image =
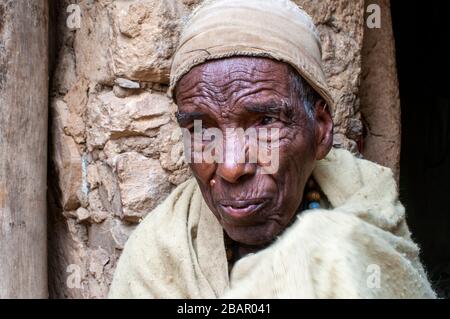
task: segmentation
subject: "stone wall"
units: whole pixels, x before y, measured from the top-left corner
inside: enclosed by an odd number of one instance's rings
[[[50,229],[49,244],[50,292],[52,297],[102,298],[106,296],[118,258],[128,237],[140,220],[168,195],[171,190],[191,175],[183,160],[180,133],[173,117],[174,106],[165,94],[168,85],[171,57],[175,49],[182,22],[200,1],[192,0],[118,0],[80,1],[81,24],[79,29],[71,30],[67,27],[66,20],[69,14],[65,11],[71,1],[65,0],[58,6],[54,27],[58,36],[55,47],[58,48],[51,98],[51,159],[49,182]],[[335,118],[335,145],[357,152],[363,129],[359,109],[359,97],[365,9],[363,0],[297,0],[313,17],[318,26],[323,44],[323,56],[326,72],[338,106]]]
[[[362,67],[360,93],[362,119],[365,125],[365,146],[363,152],[364,157],[383,165],[391,168],[398,180],[400,173],[400,156],[401,120],[399,89],[396,67],[396,59],[395,44],[392,26],[390,4],[390,0],[366,0],[366,5],[377,4],[381,11],[381,29],[365,29],[362,56]]]

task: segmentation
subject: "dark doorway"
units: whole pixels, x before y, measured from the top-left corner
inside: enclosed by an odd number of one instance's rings
[[[448,17],[450,13],[450,2],[433,0],[417,5],[412,2],[391,0],[394,32],[396,43],[402,114],[402,141],[401,156],[400,193],[402,201],[406,207],[407,219],[414,238],[419,244],[422,250],[421,257],[431,280],[440,297],[450,298],[450,79],[450,55],[447,49],[450,36]]]

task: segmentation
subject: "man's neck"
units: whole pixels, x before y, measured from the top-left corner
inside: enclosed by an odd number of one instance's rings
[[[244,257],[249,254],[256,253],[261,250],[264,249],[270,245],[271,243],[266,244],[262,245],[247,245],[239,243],[236,243],[237,247],[237,256],[236,260],[237,260]]]

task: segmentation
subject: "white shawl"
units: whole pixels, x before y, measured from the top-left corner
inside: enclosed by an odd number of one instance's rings
[[[313,175],[333,208],[303,211],[294,223],[268,248],[240,259],[234,266],[229,279],[222,228],[204,201],[196,181],[192,179],[181,185],[159,206],[145,218],[128,240],[118,264],[109,293],[109,298],[436,298],[419,260],[419,249],[411,239],[405,220],[404,208],[398,200],[397,188],[390,169],[356,158],[347,151],[333,149],[325,159],[317,163]]]

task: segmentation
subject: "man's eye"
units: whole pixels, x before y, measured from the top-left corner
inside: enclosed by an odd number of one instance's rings
[[[269,125],[274,123],[278,121],[278,119],[274,117],[270,116],[264,116],[261,120],[260,124],[263,125]]]

